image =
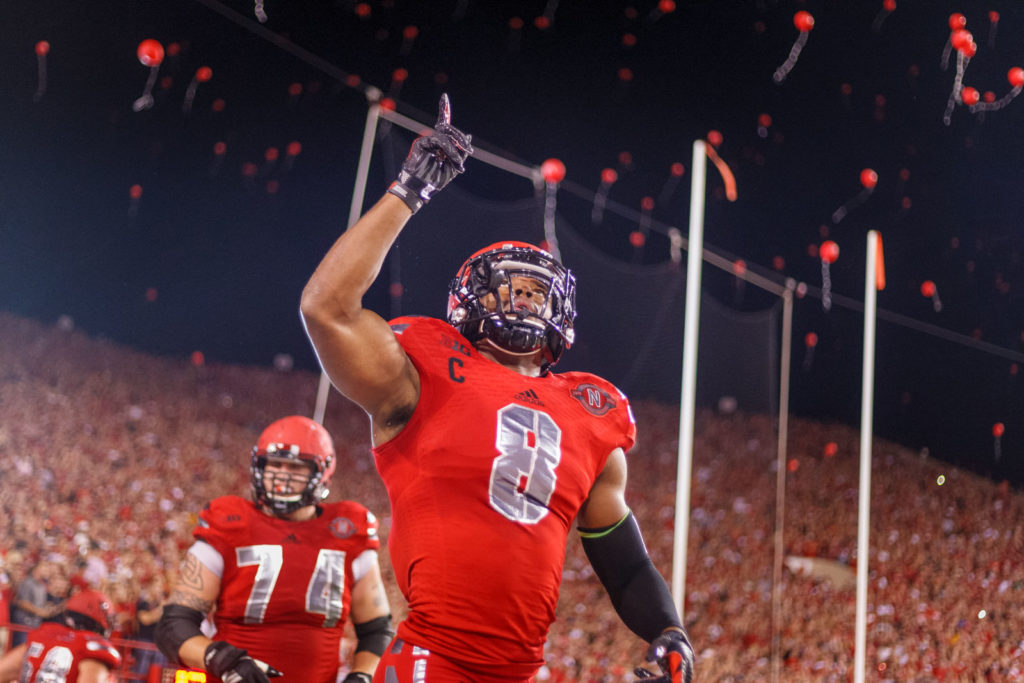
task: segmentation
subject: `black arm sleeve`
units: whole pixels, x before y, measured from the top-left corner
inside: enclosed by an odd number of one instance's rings
[[[195,636],[203,636],[200,627],[205,615],[197,610],[180,604],[166,604],[164,608],[160,619],[157,623],[154,633],[154,642],[160,650],[171,663],[180,664],[179,657],[179,649],[185,641]]]
[[[395,634],[390,614],[366,622],[353,624],[357,638],[356,652],[368,651],[379,656],[383,655]]]
[[[645,641],[651,642],[669,627],[681,627],[681,622],[665,581],[651,562],[635,519],[630,511],[618,524],[602,529],[579,529],[584,550],[595,572],[605,588],[617,613],[626,626]]]

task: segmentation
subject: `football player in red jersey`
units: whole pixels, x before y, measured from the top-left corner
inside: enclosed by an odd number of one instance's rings
[[[340,669],[340,645],[346,620],[351,616],[358,641],[347,683],[368,683],[393,634],[389,606],[379,571],[377,521],[365,507],[353,501],[324,503],[336,464],[332,439],[319,423],[299,415],[277,420],[263,431],[251,453],[252,501],[231,495],[215,499],[203,510],[193,534],[195,541],[182,563],[179,578],[165,606],[155,634],[155,642],[169,660],[206,671],[226,683],[264,683],[277,676],[282,683],[335,683]],[[214,609],[215,634],[212,639],[201,633],[202,620]]]
[[[120,666],[122,657],[107,638],[111,616],[111,604],[108,598],[98,591],[90,589],[73,594],[65,604],[64,610],[29,633],[26,642],[10,650],[0,661],[0,681],[26,683],[45,681],[49,683],[106,683],[109,674]]]
[[[690,680],[694,655],[665,583],[648,556],[638,527],[624,499],[627,451],[635,441],[635,426],[627,399],[610,383],[589,373],[550,371],[574,340],[575,286],[574,276],[546,251],[522,242],[497,243],[472,254],[459,271],[449,291],[447,320],[409,317],[387,322],[361,304],[391,247],[410,217],[459,173],[473,150],[470,137],[452,126],[447,96],[443,96],[434,133],[416,139],[399,175],[386,194],[332,246],[303,290],[301,311],[308,335],[333,385],[369,413],[376,465],[388,490],[393,516],[388,544],[398,583],[410,609],[374,677],[377,683],[518,683],[530,681],[543,662],[543,646],[555,614],[567,536],[575,520],[589,559],[624,623],[649,643],[648,660],[661,664],[664,682]]]

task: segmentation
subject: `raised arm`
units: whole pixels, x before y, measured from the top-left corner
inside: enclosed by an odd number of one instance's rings
[[[463,162],[473,150],[468,136],[451,126],[447,95],[441,98],[439,118],[434,134],[416,139],[397,179],[382,198],[335,242],[315,271],[303,291],[300,309],[305,328],[325,372],[339,391],[359,405],[371,416],[374,444],[380,444],[395,436],[409,419],[419,397],[419,376],[383,318],[362,306],[363,297],[377,277],[389,250],[412,214],[464,169]]]

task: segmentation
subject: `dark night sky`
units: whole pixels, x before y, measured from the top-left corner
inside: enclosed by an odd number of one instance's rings
[[[69,313],[81,329],[154,352],[182,356],[201,348],[209,360],[267,364],[277,352],[291,353],[301,368],[314,363],[295,314],[301,285],[347,219],[370,83],[398,100],[398,111],[430,124],[441,91],[451,94],[454,124],[473,134],[478,146],[534,166],[554,156],[569,168],[559,211],[598,248],[620,260],[656,264],[668,260],[667,227],[687,228],[691,142],[717,129],[724,138],[718,152],[735,173],[740,199],[727,202],[715,167],[708,165],[707,245],[778,281],[788,276],[820,287],[821,261],[809,250],[832,238],[842,250],[831,270],[835,292],[857,301],[862,297],[864,234],[875,228],[884,236],[888,288],[878,296],[880,307],[945,332],[882,323],[879,333],[885,352],[907,358],[904,370],[884,378],[903,387],[904,404],[882,409],[909,410],[904,441],[920,443],[936,423],[983,425],[966,457],[992,457],[991,423],[1005,422],[1004,454],[1023,456],[1024,401],[1013,363],[1024,359],[1020,200],[1024,179],[1024,97],[983,115],[957,105],[947,126],[942,121],[955,78],[956,56],[942,69],[950,13],[963,12],[977,47],[963,82],[998,99],[1010,92],[1007,70],[1024,64],[1024,11],[1016,0],[969,3],[906,1],[883,19],[881,2],[681,1],[671,13],[658,12],[654,2],[381,2],[265,0],[268,23],[257,24],[250,0],[90,0],[9,0],[0,34],[0,309],[48,321]],[[801,362],[804,332],[817,331],[822,372],[796,382],[794,401],[810,414],[831,377],[859,375],[859,322],[820,314],[798,325],[793,362]],[[471,162],[459,187],[495,201],[530,198],[530,184]],[[180,49],[159,67],[153,109],[132,111],[151,71],[135,57],[139,41],[151,38]],[[792,17],[797,10],[810,11],[816,22],[797,63],[781,85],[771,79],[798,36]],[[592,226],[589,205],[605,167],[619,171],[607,220]],[[645,249],[629,246],[643,196],[657,199]],[[832,213],[860,193],[863,168],[878,172],[875,191],[836,225]],[[188,83],[200,65],[212,68],[213,78],[199,85],[190,113],[182,111]],[[387,159],[377,158],[367,196],[371,201],[385,188]],[[35,102],[39,73],[35,45],[48,40],[45,93]],[[943,310],[919,293],[923,280],[935,281]],[[676,189],[666,190],[675,161],[688,167]],[[438,249],[465,254],[480,245],[439,242]],[[289,165],[283,150],[294,139],[303,150]],[[956,396],[928,410],[929,397],[938,391]],[[282,151],[275,165],[264,161],[269,146]],[[128,189],[137,183],[144,193],[134,205]],[[760,115],[771,116],[771,125],[759,132]],[[543,30],[534,21],[547,14],[552,22]],[[409,74],[402,84],[392,78],[398,68]]]

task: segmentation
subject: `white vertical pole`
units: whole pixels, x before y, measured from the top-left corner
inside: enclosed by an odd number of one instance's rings
[[[685,310],[685,322],[677,468],[675,524],[672,577],[672,592],[680,618],[684,617],[685,580],[688,536],[693,436],[695,415],[696,369],[703,253],[703,232],[706,180],[706,161],[705,142],[696,139],[693,146],[690,213]]]
[[[370,87],[366,94],[370,101],[370,105],[364,128],[364,132],[347,227],[351,227],[361,216],[364,201],[368,175],[377,128],[380,109],[379,100],[381,93],[378,89]],[[319,381],[313,418],[318,423],[323,423],[328,398],[331,385],[326,373],[322,371]]]
[[[785,486],[788,443],[788,411],[790,380],[793,293],[796,282],[788,278],[783,295],[783,315],[780,366],[780,381],[777,456],[776,497],[776,511],[774,545],[775,549],[773,573],[772,628],[772,682],[777,683],[780,679],[781,661],[781,633],[783,550],[783,539],[785,512]]]
[[[877,265],[878,233],[870,230],[867,235],[867,249],[865,278],[862,395],[862,413],[860,435],[860,466],[858,512],[858,532],[856,586],[856,618],[854,672],[854,683],[865,682],[866,640],[866,618],[869,560],[870,493],[874,370],[875,334],[877,306],[876,271]]]

